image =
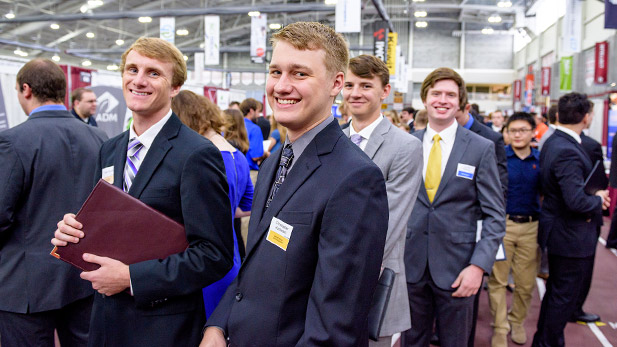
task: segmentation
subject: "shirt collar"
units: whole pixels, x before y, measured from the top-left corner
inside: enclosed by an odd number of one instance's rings
[[[455,119],[451,125],[446,128],[438,133],[430,127],[430,121],[426,129],[425,137],[428,137],[431,141],[435,134],[439,134],[442,141],[447,144],[448,143],[453,144],[456,136],[456,132],[458,125],[457,121]]]
[[[149,128],[143,133],[138,137],[134,129],[134,122],[132,122],[129,132],[129,141],[134,138],[138,138],[141,144],[146,148],[150,148],[154,140],[167,121],[168,121],[172,114],[172,110],[170,109],[166,116],[165,116],[160,120]]]
[[[294,155],[294,159],[292,162],[292,166],[296,162],[308,145],[314,138],[314,137],[334,120],[332,114],[323,121],[302,135],[292,143],[292,148]],[[288,136],[285,141],[284,145],[290,143]]]
[[[473,124],[474,123],[474,119],[472,115],[470,114],[468,114],[469,118],[467,122],[464,126],[464,128],[468,129],[469,130]]]
[[[65,111],[67,110],[65,106],[63,105],[58,104],[55,104],[51,105],[46,105],[40,106],[31,111],[29,115],[30,116],[35,113],[39,112],[48,111]]]
[[[556,129],[561,131],[567,134],[573,138],[580,144],[582,143],[582,141],[579,134],[572,130],[567,128],[557,124]]]
[[[525,158],[525,160],[530,158],[532,157],[536,159],[536,160],[540,160],[539,159],[540,152],[536,149],[532,147],[531,146],[531,150],[530,155]],[[506,156],[509,158],[515,156],[516,156],[516,154],[510,144],[505,147],[506,151]]]
[[[380,115],[377,119],[357,133],[353,127],[353,119],[349,126],[350,132],[350,136],[355,134],[359,134],[364,139],[368,140],[370,137],[372,133],[378,125],[383,119],[384,118],[382,114],[380,114]]]

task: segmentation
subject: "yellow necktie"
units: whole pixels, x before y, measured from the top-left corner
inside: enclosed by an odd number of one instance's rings
[[[441,147],[439,142],[441,139],[438,133],[433,138],[433,144],[430,151],[427,166],[425,181],[425,186],[429,200],[432,203],[440,183],[441,177],[441,172],[442,154]]]

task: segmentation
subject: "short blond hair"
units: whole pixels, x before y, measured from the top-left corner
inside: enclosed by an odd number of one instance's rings
[[[140,37],[122,54],[121,61],[120,70],[123,75],[126,61],[126,58],[130,51],[134,50],[140,54],[152,59],[156,59],[165,62],[173,63],[173,74],[171,83],[172,87],[179,87],[183,85],[187,78],[187,68],[182,53],[172,44],[160,38],[146,37]]]
[[[271,36],[271,43],[274,48],[277,42],[282,41],[289,43],[295,48],[299,50],[317,50],[322,49],[325,53],[324,63],[328,72],[334,74],[341,72],[345,74],[347,70],[349,58],[347,42],[343,36],[330,27],[317,22],[296,22],[286,26]]]

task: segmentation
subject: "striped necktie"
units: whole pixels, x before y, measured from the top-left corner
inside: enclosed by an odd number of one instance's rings
[[[291,144],[286,144],[283,148],[280,162],[279,167],[277,171],[275,181],[272,187],[270,192],[269,197],[266,203],[266,208],[268,208],[274,197],[278,191],[280,187],[284,181],[290,166],[293,160],[294,156]]]
[[[125,192],[128,192],[137,173],[141,164],[142,160],[139,154],[140,150],[143,148],[143,144],[139,140],[138,138],[134,138],[129,141],[127,152],[126,163],[124,171],[124,183],[123,187]]]

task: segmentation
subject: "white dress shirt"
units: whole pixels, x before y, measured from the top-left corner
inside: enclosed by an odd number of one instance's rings
[[[351,122],[349,127],[350,131],[350,137],[355,134],[361,135],[362,139],[362,140],[359,145],[360,149],[364,150],[370,137],[372,133],[380,122],[384,119],[383,115],[380,115],[376,120],[360,131],[356,132],[353,125],[353,119]]]
[[[423,139],[423,177],[425,180],[430,151],[433,144],[433,138],[435,134],[439,134],[441,139],[439,143],[441,147],[442,156],[441,173],[442,177],[452,149],[455,139],[458,126],[458,123],[454,120],[450,126],[438,133],[430,127],[430,122],[427,127]]]
[[[580,145],[582,142],[580,135],[578,134],[574,131],[568,128],[558,125],[557,124],[556,129],[561,131],[569,135],[575,139]]]

